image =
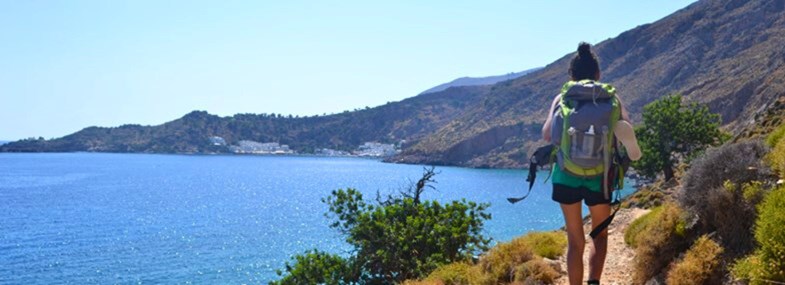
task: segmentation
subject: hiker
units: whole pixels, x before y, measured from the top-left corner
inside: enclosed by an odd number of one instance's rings
[[[569,70],[571,81],[564,85],[560,94],[554,98],[542,130],[543,139],[556,146],[556,158],[552,168],[553,200],[559,203],[564,216],[568,238],[567,269],[570,284],[581,284],[583,279],[583,257],[585,241],[583,226],[581,200],[589,207],[592,228],[605,224],[594,233],[593,244],[590,254],[588,284],[598,284],[603,270],[607,249],[607,225],[611,219],[611,200],[610,193],[613,189],[613,180],[624,179],[617,176],[613,178],[614,171],[609,169],[611,156],[616,148],[615,141],[621,141],[625,148],[630,159],[637,160],[641,155],[627,112],[615,95],[615,87],[599,82],[600,74],[599,63],[589,44],[582,41],[570,63]]]

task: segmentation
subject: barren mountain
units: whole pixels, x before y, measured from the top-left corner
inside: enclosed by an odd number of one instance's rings
[[[616,86],[620,97],[635,119],[639,118],[644,105],[667,94],[680,93],[689,100],[706,103],[713,112],[720,113],[729,130],[735,131],[750,123],[755,113],[772,102],[785,91],[785,15],[785,1],[774,0],[741,1],[706,0],[697,2],[654,23],[640,26],[598,44],[593,48],[601,60],[602,80]],[[399,162],[448,164],[477,167],[520,167],[525,161],[524,154],[540,143],[539,131],[550,102],[567,78],[569,54],[542,69],[518,79],[497,84],[482,98],[483,102],[392,160]]]

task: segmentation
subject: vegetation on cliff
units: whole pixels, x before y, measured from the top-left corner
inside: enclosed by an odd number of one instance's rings
[[[765,284],[785,281],[785,231],[781,225],[785,219],[785,213],[781,212],[785,195],[777,181],[783,177],[777,166],[785,148],[778,149],[776,145],[785,145],[782,137],[785,127],[782,122],[785,111],[779,104],[773,104],[769,109],[761,113],[755,126],[745,130],[731,142],[709,149],[691,161],[683,175],[677,175],[671,187],[675,188],[675,203],[668,203],[633,222],[624,235],[628,243],[636,247],[634,282],[643,283],[655,279],[673,284],[713,284],[743,281],[755,284]],[[762,139],[766,140],[768,145],[762,144]]]
[[[287,264],[284,272],[279,272],[283,278],[270,284],[314,284],[318,283],[335,284],[355,283],[368,284],[389,284],[426,276],[440,265],[471,260],[473,255],[487,249],[488,240],[481,233],[484,222],[491,217],[485,211],[488,205],[464,201],[455,201],[443,205],[435,201],[421,201],[420,196],[433,182],[434,168],[425,170],[422,178],[408,191],[396,195],[378,196],[374,204],[366,201],[361,193],[353,189],[337,190],[323,200],[329,207],[328,217],[335,218],[331,226],[341,232],[346,238],[346,242],[354,248],[352,257],[343,257],[313,251],[293,257],[293,264]]]
[[[745,257],[737,260],[732,269],[735,277],[743,280],[747,280],[752,284],[769,284],[773,282],[785,282],[785,226],[785,214],[782,210],[785,206],[785,186],[779,185],[776,189],[767,194],[763,200],[756,208],[757,216],[754,226],[754,242],[756,247],[752,253]],[[781,180],[785,177],[783,170],[785,163],[785,124],[782,124],[767,137],[766,143],[773,148],[766,158]],[[779,115],[785,115],[784,111]]]
[[[485,253],[476,263],[458,262],[441,266],[422,280],[411,280],[404,283],[410,285],[455,284],[476,284],[480,285],[511,284],[551,284],[561,275],[545,258],[553,259],[563,255],[567,241],[563,232],[557,231],[555,232],[532,232],[508,242],[500,243]]]

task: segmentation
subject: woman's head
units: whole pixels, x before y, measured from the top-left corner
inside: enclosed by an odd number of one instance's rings
[[[573,58],[570,64],[569,73],[573,80],[577,81],[586,79],[599,80],[600,76],[599,63],[597,58],[591,50],[591,45],[582,41],[579,45],[577,54]]]

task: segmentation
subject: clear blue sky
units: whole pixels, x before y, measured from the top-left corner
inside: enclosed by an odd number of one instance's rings
[[[405,99],[433,86],[464,76],[486,76],[503,74],[545,65],[576,49],[578,41],[599,42],[642,24],[653,22],[693,2],[688,0],[644,1],[612,0],[602,1],[356,1],[25,1],[0,0],[0,139],[14,140],[29,137],[60,137],[90,126],[115,126],[128,123],[155,125],[178,118],[195,109],[225,116],[241,113],[277,113],[301,115],[333,113]]]

